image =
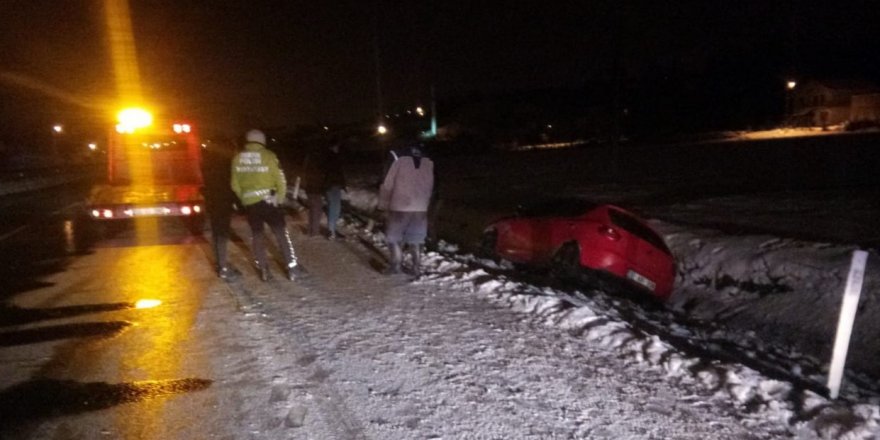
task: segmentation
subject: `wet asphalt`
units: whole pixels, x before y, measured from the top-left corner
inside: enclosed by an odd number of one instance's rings
[[[202,246],[204,238],[194,235],[180,222],[168,221],[103,225],[87,219],[82,205],[90,183],[80,182],[71,185],[0,198],[0,381],[0,438],[38,438],[36,426],[48,419],[88,413],[125,404],[148,401],[205,390],[213,383],[186,366],[189,361],[176,348],[177,341],[187,338],[187,328],[198,311],[205,284],[215,281]],[[136,418],[118,424],[148,426],[162,421]],[[138,369],[136,380],[120,366],[135,363]],[[198,266],[207,273],[185,273]],[[105,432],[122,432],[131,428],[112,429]]]

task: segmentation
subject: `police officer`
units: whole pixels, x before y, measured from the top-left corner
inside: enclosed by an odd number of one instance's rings
[[[266,148],[266,138],[264,133],[258,130],[251,130],[246,133],[246,143],[243,150],[234,157],[231,167],[231,186],[244,208],[252,234],[252,249],[261,279],[267,282],[271,277],[267,260],[267,251],[265,243],[264,224],[268,224],[276,238],[278,246],[285,259],[288,280],[292,280],[301,273],[286,226],[284,212],[280,206],[285,200],[286,180],[276,155]]]

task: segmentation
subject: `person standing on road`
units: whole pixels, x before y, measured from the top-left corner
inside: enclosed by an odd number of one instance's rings
[[[427,235],[428,221],[427,211],[431,201],[434,184],[434,163],[427,155],[421,142],[405,138],[398,148],[391,151],[391,162],[379,191],[378,208],[387,212],[385,233],[390,252],[391,261],[387,273],[396,274],[401,273],[402,253],[402,245],[407,244],[412,254],[413,275],[417,277],[421,275],[421,248]]]
[[[322,161],[322,165],[324,181],[325,195],[327,202],[327,211],[328,239],[333,240],[337,238],[336,229],[336,224],[340,217],[341,209],[341,194],[346,186],[346,182],[341,160],[340,146],[340,142],[334,141],[329,147]]]
[[[252,251],[262,280],[267,281],[271,278],[267,258],[267,251],[265,243],[264,225],[268,224],[276,238],[278,246],[285,260],[288,279],[293,280],[301,273],[286,226],[284,212],[280,206],[285,200],[286,180],[276,155],[266,148],[265,134],[258,130],[251,130],[246,133],[246,143],[243,151],[236,155],[231,164],[231,187],[244,207],[252,234]]]
[[[226,282],[232,282],[242,274],[234,267],[228,263],[227,250],[231,230],[230,226],[231,218],[238,201],[229,184],[231,179],[230,164],[235,151],[235,146],[232,140],[224,140],[213,142],[205,151],[201,170],[204,180],[203,192],[207,214],[210,222],[212,239],[212,244],[218,276]]]
[[[341,214],[341,193],[346,185],[339,152],[340,147],[338,142],[333,142],[327,149],[314,152],[306,157],[304,166],[305,172],[303,187],[307,195],[308,216],[307,235],[311,237],[320,235],[320,224],[324,214],[324,199],[327,203],[327,213],[328,239],[332,240],[336,238],[336,224]]]
[[[306,203],[308,211],[308,220],[306,228],[306,235],[310,237],[317,237],[320,233],[320,225],[323,214],[323,206],[324,202],[322,194],[324,191],[324,184],[325,178],[323,164],[323,155],[321,151],[315,150],[306,155],[304,161],[302,187],[305,191],[307,200]]]

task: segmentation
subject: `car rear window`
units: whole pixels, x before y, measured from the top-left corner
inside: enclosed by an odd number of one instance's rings
[[[661,237],[652,230],[633,217],[624,213],[613,209],[609,209],[609,216],[613,224],[627,231],[651,244],[665,253],[671,255],[670,251]]]

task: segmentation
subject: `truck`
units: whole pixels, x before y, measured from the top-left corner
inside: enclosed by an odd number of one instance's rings
[[[188,227],[195,232],[204,224],[204,199],[201,192],[203,183],[200,167],[203,146],[196,132],[196,127],[189,122],[165,120],[156,124],[148,112],[136,109],[130,109],[119,113],[119,122],[108,136],[106,155],[107,159],[106,180],[92,186],[86,205],[90,218],[102,222],[107,222],[148,217],[184,217]]]

